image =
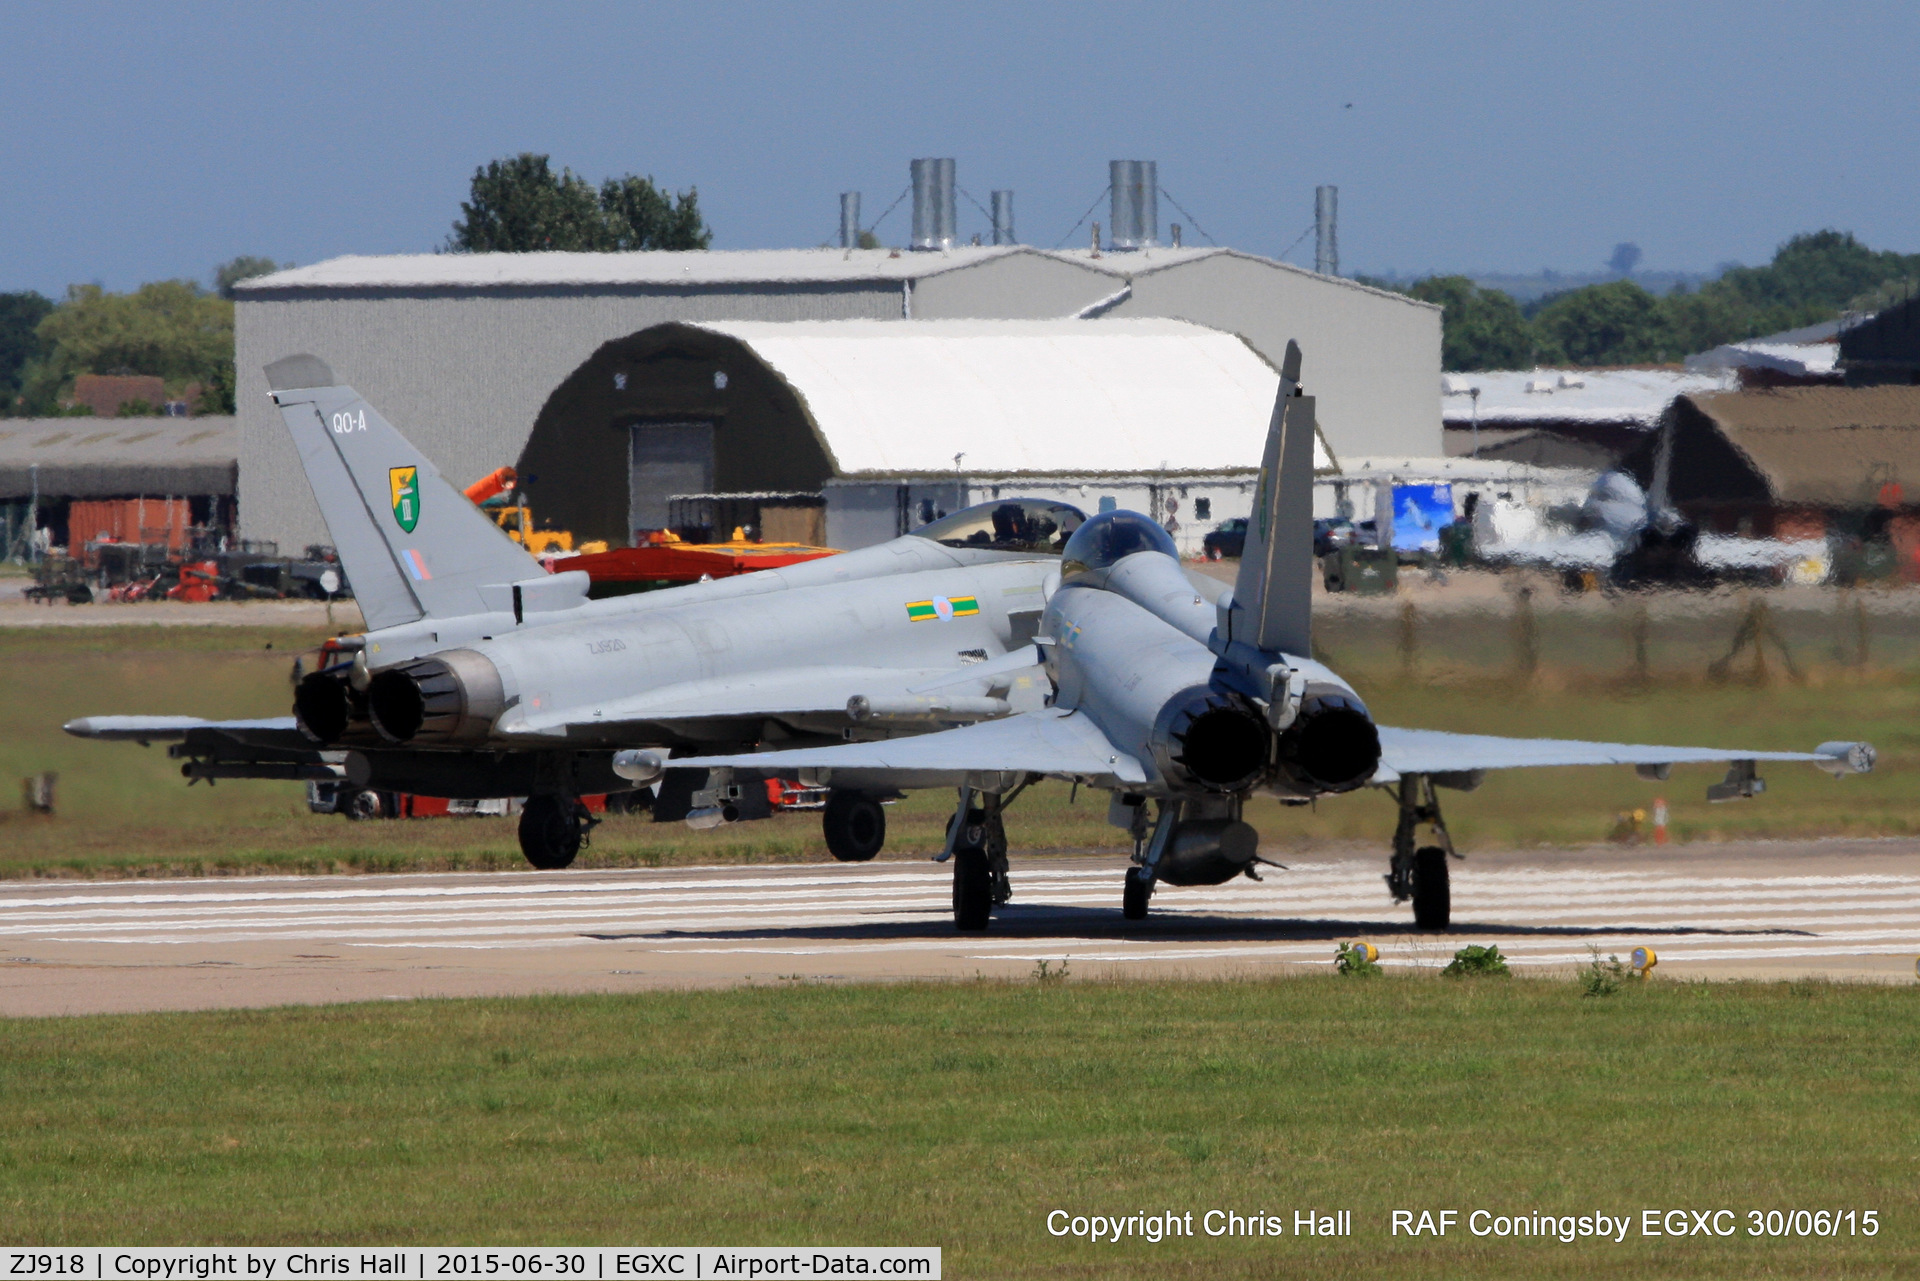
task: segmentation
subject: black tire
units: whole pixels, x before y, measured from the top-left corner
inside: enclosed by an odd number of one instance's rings
[[[524,855],[533,867],[543,870],[565,869],[574,861],[582,843],[582,832],[578,814],[579,802],[550,795],[528,797],[522,811],[518,832],[520,844]]]
[[[1412,899],[1416,925],[1421,929],[1444,930],[1449,928],[1450,910],[1449,857],[1444,849],[1431,846],[1418,849],[1414,856]]]
[[[872,860],[883,848],[886,835],[886,821],[884,808],[879,801],[864,793],[833,788],[829,794],[822,818],[823,832],[828,849],[837,860],[845,862],[863,862]]]
[[[988,857],[984,851],[963,849],[954,853],[953,906],[955,927],[961,931],[978,932],[987,929],[992,907],[992,876]]]
[[[1123,895],[1123,917],[1128,920],[1142,920],[1147,917],[1152,888],[1139,868],[1129,868],[1126,874]]]
[[[387,810],[380,793],[370,789],[359,789],[350,791],[336,801],[336,811],[342,814],[350,821],[358,821],[388,817]]]

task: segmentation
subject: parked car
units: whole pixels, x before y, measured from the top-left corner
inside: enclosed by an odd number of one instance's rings
[[[1210,560],[1219,560],[1225,557],[1239,558],[1243,553],[1249,517],[1237,517],[1220,522],[1215,528],[1206,534],[1203,540],[1204,556]]]
[[[1356,524],[1348,518],[1336,517],[1314,520],[1314,553],[1316,557],[1323,557],[1336,552],[1342,547],[1352,545],[1371,547],[1377,543],[1375,522],[1369,521]]]

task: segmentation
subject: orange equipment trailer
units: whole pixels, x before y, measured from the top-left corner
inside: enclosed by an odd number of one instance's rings
[[[555,570],[580,570],[588,573],[597,595],[612,595],[656,585],[687,583],[785,567],[839,553],[834,549],[796,543],[755,543],[740,538],[724,543],[692,545],[670,537],[641,546],[553,558],[548,567]]]

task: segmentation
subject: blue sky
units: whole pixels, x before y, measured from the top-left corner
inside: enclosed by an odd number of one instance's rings
[[[1912,60],[1920,45],[1920,5],[1739,3],[1171,4],[1030,5],[702,4],[38,4],[0,6],[0,290],[207,276],[213,263],[246,252],[304,264],[340,254],[431,250],[444,239],[474,167],[490,158],[534,149],[592,178],[639,171],[677,189],[695,184],[720,249],[818,244],[835,234],[838,191],[860,189],[871,219],[903,189],[910,157],[953,156],[966,191],[1013,188],[1022,240],[1053,246],[1103,189],[1110,158],[1157,159],[1162,184],[1218,242],[1278,254],[1310,224],[1314,185],[1339,185],[1344,270],[1598,270],[1617,240],[1641,244],[1644,269],[1705,270],[1724,260],[1762,261],[1793,232],[1837,225],[1877,246],[1920,251],[1920,122]],[[879,229],[890,244],[906,237],[905,207]],[[961,233],[983,229],[987,219],[962,200]],[[1289,259],[1311,263],[1310,238]]]

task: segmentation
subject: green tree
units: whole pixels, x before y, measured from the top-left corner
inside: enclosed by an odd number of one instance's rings
[[[1418,281],[1405,291],[1411,297],[1443,306],[1443,368],[1452,371],[1523,368],[1532,365],[1535,345],[1532,329],[1513,298],[1501,290],[1481,289],[1465,276],[1436,276]]]
[[[22,369],[41,352],[37,327],[53,309],[53,302],[36,292],[0,293],[0,417],[15,411],[20,390]]]
[[[1771,322],[1783,321],[1773,327],[1784,328],[1829,318],[1853,299],[1891,280],[1920,273],[1920,255],[1905,255],[1892,251],[1874,251],[1861,244],[1852,234],[1830,229],[1795,236],[1780,246],[1770,264],[1761,268],[1735,267],[1704,287],[1701,292],[1727,296]]]
[[[283,265],[270,258],[248,255],[241,255],[217,266],[214,273],[216,290],[221,297],[230,300],[234,298],[234,286],[243,280],[267,275],[283,269]]]
[[[121,371],[160,376],[172,390],[197,382],[204,387],[232,377],[233,347],[233,304],[186,280],[147,283],[129,294],[111,294],[96,285],[70,287],[67,299],[42,319],[36,332],[44,354],[30,363],[23,374],[25,397],[36,412],[54,412],[77,374]]]
[[[555,175],[547,155],[524,153],[511,159],[492,161],[474,172],[469,201],[461,203],[463,218],[455,222],[446,247],[454,252],[526,252],[548,250],[599,252],[640,249],[701,249],[710,244],[710,233],[700,216],[695,189],[670,199],[648,179],[630,175],[608,180],[597,190],[584,178],[566,169]]]
[[[611,250],[696,250],[708,248],[712,235],[702,220],[697,201],[697,188],[679,194],[671,200],[648,178],[627,175],[618,179],[607,179],[601,186],[599,200]]]
[[[1617,365],[1678,359],[1677,340],[1664,302],[1630,280],[1621,280],[1565,292],[1547,301],[1532,319],[1543,363],[1570,363],[1578,365]]]

